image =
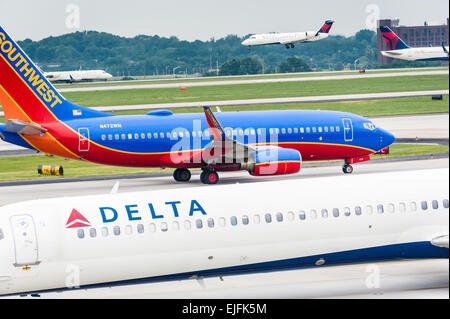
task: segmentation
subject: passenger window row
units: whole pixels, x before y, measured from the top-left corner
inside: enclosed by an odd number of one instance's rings
[[[183,131],[144,133],[101,134],[101,138],[103,141],[110,140],[108,141],[119,140],[134,140],[157,139],[176,139],[186,137],[186,138],[193,137],[203,137],[210,138],[210,133],[209,129],[204,131],[195,131],[191,132],[187,131]],[[269,131],[270,135],[277,134],[292,134],[317,133],[340,132],[340,126],[324,126],[326,127],[318,126],[319,127],[281,128],[270,128]],[[253,129],[233,129],[235,130],[225,129],[226,136],[243,136],[260,135],[265,135],[265,129],[257,129],[256,131]]]
[[[346,207],[342,209],[336,208],[329,210],[324,208],[319,210],[314,209],[308,210],[301,210],[296,215],[293,211],[289,211],[286,215],[280,212],[275,214],[267,213],[262,216],[257,213],[252,216],[244,215],[240,217],[232,216],[228,218],[230,226],[247,225],[251,224],[258,225],[264,223],[268,224],[275,223],[280,223],[286,220],[290,222],[297,220],[303,221],[307,219],[313,219],[345,216],[347,217],[352,215],[359,216],[363,214],[370,215],[375,213],[379,214],[400,212],[413,211],[425,211],[431,209],[436,211],[439,207],[439,201],[432,199],[430,207],[427,201],[421,201],[419,204],[413,201],[408,203],[404,202],[398,203],[398,207],[392,203],[388,203],[387,205],[379,204],[375,206],[369,205],[364,206]],[[183,228],[187,231],[192,229],[215,228],[222,228],[227,226],[227,220],[225,217],[219,217],[216,222],[214,218],[202,219],[198,219],[194,221],[186,220],[182,223],[175,221],[171,222],[171,231],[179,231]],[[169,229],[169,222],[161,222],[159,226],[155,223],[149,223],[147,232],[154,233],[159,230],[166,233]],[[124,235],[132,235],[135,229],[130,225],[126,225],[123,230]],[[122,229],[118,226],[112,226],[112,235],[117,236],[122,235]],[[106,226],[101,228],[100,232],[102,237],[108,237],[110,234],[110,229]],[[136,233],[143,234],[146,228],[143,224],[136,224]],[[92,238],[98,237],[96,228],[90,228],[87,233]],[[79,238],[84,238],[86,235],[84,229],[80,228],[77,233]],[[442,202],[442,208],[449,209],[449,200],[445,198]],[[0,239],[2,239],[2,233],[0,228]]]

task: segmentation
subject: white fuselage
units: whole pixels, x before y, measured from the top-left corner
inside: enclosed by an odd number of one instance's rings
[[[50,72],[44,73],[44,76],[49,80],[53,82],[61,81],[72,82],[78,81],[101,80],[106,80],[112,78],[112,75],[102,70],[82,70],[80,71],[72,71]]]
[[[222,275],[230,270],[249,270],[269,267],[306,266],[312,267],[339,262],[352,262],[366,259],[448,257],[448,248],[449,216],[448,204],[449,186],[448,169],[331,177],[192,188],[31,201],[0,207],[0,295],[145,278],[182,274],[186,276],[213,271]],[[442,247],[437,247],[429,242],[444,237]]]
[[[439,60],[448,60],[448,54],[444,51],[442,47],[420,47],[416,48],[410,48],[397,50],[385,51],[381,51],[382,55],[390,58],[411,61],[416,61]],[[450,47],[446,47],[447,53]]]
[[[311,31],[306,32],[279,33],[260,34],[256,34],[251,36],[247,39],[242,42],[242,45],[251,46],[263,45],[274,44],[282,44],[286,45],[291,44],[296,44],[304,42],[311,42],[323,39],[329,36],[327,33],[319,33],[316,35],[317,32]]]

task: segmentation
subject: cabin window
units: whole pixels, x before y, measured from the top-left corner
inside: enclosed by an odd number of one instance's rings
[[[245,131],[245,135],[247,135],[248,136],[250,132],[249,129],[246,129]]]
[[[432,208],[434,209],[438,209],[438,205],[439,207],[438,202],[437,200],[433,200],[432,203]]]
[[[280,132],[279,128],[276,128],[275,131],[276,134],[278,135]]]
[[[422,201],[421,204],[422,211],[423,209],[424,211],[428,209],[428,205],[427,201]]]
[[[289,221],[294,221],[295,217],[293,212],[291,210],[289,213],[288,211],[287,218]]]
[[[360,206],[356,206],[355,209],[355,214],[357,215],[361,215],[362,211],[361,207]]]
[[[126,225],[125,228],[125,234],[127,235],[131,235],[132,233],[132,226],[130,225]]]
[[[139,134],[137,133],[134,134],[134,139],[139,139]]]
[[[4,234],[2,229],[0,227],[0,240],[4,239]]]
[[[299,214],[299,219],[301,220],[305,220],[306,219],[306,215],[304,211],[300,211]]]
[[[162,222],[161,225],[161,231],[163,232],[167,232],[168,230],[168,226],[166,222]]]
[[[306,131],[305,129],[306,133],[310,133],[311,131],[310,127],[306,127]]]
[[[156,140],[158,137],[158,133],[155,132],[153,135]]]
[[[186,230],[190,230],[191,228],[191,222],[189,220],[185,220],[184,223],[184,229]]]
[[[96,229],[94,228],[90,228],[89,233],[91,238],[95,238],[97,235]]]
[[[279,213],[276,214],[276,219],[278,222],[282,222],[283,220],[283,214],[279,212]]]
[[[417,206],[416,202],[410,202],[410,209],[411,211],[415,211],[417,210]]]
[[[179,231],[180,227],[179,223],[177,222],[179,221],[175,221],[172,223],[172,227],[174,231]]]
[[[119,226],[114,226],[113,229],[114,236],[115,234],[116,236],[120,235],[120,228]]]
[[[179,132],[178,135],[180,138],[183,138],[184,135],[183,132]]]
[[[335,130],[336,132],[340,132],[340,127],[338,126],[336,126]]]
[[[351,211],[349,207],[345,207],[344,210],[344,215],[346,216],[350,216],[351,215]]]
[[[201,137],[202,137],[202,131],[198,131],[198,136]]]
[[[373,207],[371,205],[367,205],[365,211],[366,209],[366,214],[368,215],[372,215],[373,213]]]
[[[312,219],[316,219],[317,217],[317,211],[315,210],[311,210],[310,214]]]
[[[257,129],[257,133],[258,135],[262,135],[261,129]]]
[[[230,218],[230,222],[232,226],[236,226],[238,222],[237,223],[237,218],[234,216],[233,216]]]
[[[266,223],[270,223],[272,222],[272,218],[271,214],[267,213],[269,214],[265,214],[265,219]]]
[[[284,128],[281,129],[282,134],[286,134],[286,129]]]
[[[196,221],[196,225],[197,229],[199,229],[203,228],[203,221],[201,219],[197,219]]]
[[[115,140],[120,140],[120,135],[119,134],[115,134]]]
[[[141,139],[145,139],[146,137],[145,133],[141,133]]]
[[[330,128],[330,132],[334,132],[334,127],[332,125]]]
[[[324,131],[326,134],[329,130],[327,126],[324,127]]]
[[[377,205],[377,211],[379,214],[383,214],[384,212],[384,208],[382,204],[378,204],[380,205]]]
[[[126,134],[121,134],[121,139],[124,140],[126,139]]]
[[[220,217],[222,218],[219,218],[219,226],[224,227],[226,226],[226,221],[224,217]]]
[[[298,129],[296,128],[294,128],[294,133],[297,134],[298,133]]]
[[[244,225],[248,225],[249,223],[249,217],[247,215],[243,215],[245,216],[242,216],[242,224]]]
[[[254,224],[260,224],[260,217],[259,215],[255,215],[254,214],[253,219]]]
[[[160,132],[160,138],[164,138],[164,132]]]
[[[303,127],[300,128],[300,133],[302,133],[302,135],[305,131]]]
[[[196,135],[197,135],[195,131],[192,132],[192,137],[196,137]]]
[[[449,208],[449,200],[448,199],[444,199],[443,202],[443,207],[447,209]]]
[[[389,213],[393,213],[395,212],[395,208],[394,204],[390,203],[389,205],[388,203],[388,211]]]
[[[168,132],[167,131],[166,136],[169,140],[171,137],[171,136],[170,132]]]
[[[269,132],[272,136],[274,133],[274,129],[272,128],[270,128]]]
[[[178,136],[177,132],[173,132],[172,135],[173,139],[177,139],[178,137]]]
[[[84,230],[82,229],[78,229],[77,233],[78,237],[78,238],[83,239],[85,236]]]
[[[312,132],[315,133],[316,133],[317,130],[316,127],[312,127]]]
[[[322,127],[318,127],[318,132],[321,133],[322,133]]]
[[[142,224],[138,224],[137,227],[137,233],[141,233],[140,234],[144,232],[144,225]]]
[[[149,230],[151,233],[155,233],[156,231],[156,225],[154,223],[150,223],[152,224],[149,224]]]
[[[108,228],[107,227],[103,227],[101,231],[103,237],[107,237],[109,234]]]
[[[102,135],[101,138],[104,142],[106,139],[106,135]]]
[[[238,131],[239,135],[244,135],[244,133],[242,129],[239,129]],[[208,132],[205,132],[205,135],[208,136]]]
[[[151,133],[147,133],[147,138],[150,139],[152,138],[152,134]]]
[[[207,224],[209,228],[213,228],[214,226],[214,219],[210,218],[207,220]]]
[[[133,139],[132,134],[128,134],[128,138],[129,140]]]
[[[333,216],[335,217],[339,217],[339,209],[337,208],[333,208]]]
[[[323,209],[322,208],[321,213],[322,218],[328,218],[328,211],[327,209]]]
[[[402,202],[400,203],[399,204],[399,208],[400,212],[405,212],[406,210],[406,203]]]
[[[292,134],[292,129],[290,128],[288,128],[288,133],[291,134]]]

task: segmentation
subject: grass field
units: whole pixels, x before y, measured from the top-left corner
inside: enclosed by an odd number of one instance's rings
[[[271,98],[332,95],[408,91],[437,90],[450,88],[448,75],[431,75],[427,76],[412,76],[389,78],[375,78],[340,80],[311,81],[299,82],[244,84],[222,86],[188,87],[188,95],[176,88],[137,89],[79,92],[65,92],[64,97],[77,104],[89,107],[102,106],[151,104],[185,102],[211,101],[264,98]]]
[[[101,165],[78,161],[67,160],[57,157],[50,157],[40,155],[36,156],[16,157],[10,157],[0,158],[0,181],[5,181],[39,179],[57,179],[62,177],[49,177],[38,175],[37,168],[39,164],[52,165],[60,165],[64,167],[64,177],[100,176],[109,175],[132,174],[157,173],[161,170],[158,168],[136,168],[114,167]],[[449,146],[431,145],[399,144],[395,144],[391,146],[391,153],[388,155],[375,155],[371,158],[383,158],[407,156],[428,154],[445,153],[449,152]],[[168,168],[166,172],[172,172]]]
[[[266,79],[285,78],[305,78],[309,77],[332,76],[346,75],[359,74],[359,71],[349,71],[347,72],[307,72],[303,73],[281,74],[254,75],[240,76],[205,77],[198,77],[194,78],[190,77],[186,78],[180,76],[173,78],[169,77],[157,79],[151,79],[143,77],[138,81],[128,80],[130,81],[125,81],[115,80],[120,82],[111,81],[103,82],[96,82],[88,83],[90,82],[70,84],[56,84],[56,88],[77,88],[86,87],[109,86],[131,85],[136,84],[154,84],[177,83],[189,82],[218,81],[241,80]],[[369,74],[392,73],[401,73],[422,71],[445,70],[449,69],[444,67],[442,68],[431,68],[409,69],[384,69],[370,70]]]

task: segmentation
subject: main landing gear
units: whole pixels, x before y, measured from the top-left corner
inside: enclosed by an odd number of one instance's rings
[[[175,170],[173,175],[176,182],[187,182],[189,181],[191,177],[191,173],[188,169],[184,168],[179,168]]]
[[[293,48],[295,48],[295,45],[293,44],[287,44],[285,45],[286,49]]]

